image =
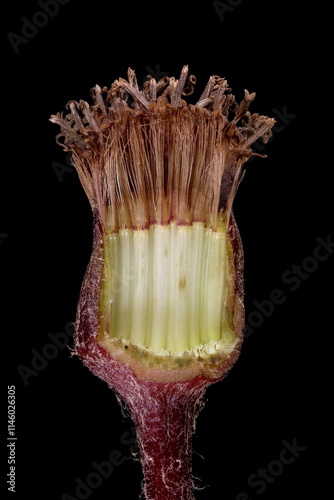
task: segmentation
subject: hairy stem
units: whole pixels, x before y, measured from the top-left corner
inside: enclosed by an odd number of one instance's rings
[[[208,384],[205,380],[191,380],[186,382],[169,383],[141,382],[139,390],[132,394],[131,400],[128,404],[135,423],[140,450],[144,478],[143,487],[146,500],[194,500],[192,470],[192,434],[194,429],[195,419],[199,409],[199,402]]]

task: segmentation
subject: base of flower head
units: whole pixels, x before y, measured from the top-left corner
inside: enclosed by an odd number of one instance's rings
[[[242,284],[240,279],[242,262],[241,246],[234,224],[228,229],[224,220],[220,220],[218,230],[213,232],[202,223],[195,223],[189,226],[179,226],[172,222],[169,226],[154,226],[147,230],[123,230],[118,233],[96,237],[93,256],[94,272],[88,271],[98,282],[95,293],[93,287],[83,285],[83,292],[94,298],[94,312],[90,305],[91,298],[80,299],[78,312],[95,320],[95,337],[93,341],[114,359],[129,367],[140,378],[156,381],[173,381],[186,380],[200,375],[210,379],[220,378],[223,371],[233,364],[238,355],[241,344],[243,323]],[[85,280],[93,282],[92,278],[88,276]]]

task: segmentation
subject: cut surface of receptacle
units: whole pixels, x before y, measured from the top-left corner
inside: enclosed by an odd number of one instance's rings
[[[189,225],[179,225],[172,222],[167,225],[152,225],[146,230],[123,229],[104,236],[103,242],[104,264],[100,301],[100,328],[98,342],[112,352],[123,350],[146,364],[159,362],[170,369],[183,367],[197,359],[212,361],[216,357],[220,360],[231,354],[237,340],[233,319],[235,275],[231,242],[224,221],[220,221],[215,230],[206,227],[204,223],[196,222]]]

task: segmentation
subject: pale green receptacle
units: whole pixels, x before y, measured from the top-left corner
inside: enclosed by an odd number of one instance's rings
[[[100,305],[100,339],[117,338],[142,347],[152,349],[157,353],[167,350],[180,353],[205,345],[206,353],[215,352],[215,343],[222,344],[227,348],[235,342],[231,308],[234,286],[234,270],[231,247],[225,223],[221,221],[215,232],[201,223],[183,226],[172,223],[168,225],[152,225],[148,230],[138,230],[124,229],[104,237],[104,260],[105,264]]]

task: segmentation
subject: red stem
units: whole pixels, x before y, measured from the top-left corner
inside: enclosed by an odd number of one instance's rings
[[[194,429],[195,419],[199,409],[198,404],[208,384],[207,380],[197,378],[186,382],[165,383],[140,382],[136,392],[131,394],[131,399],[127,401],[133,419],[135,423],[140,450],[144,477],[144,492],[147,500],[194,500],[192,470],[192,434]]]

